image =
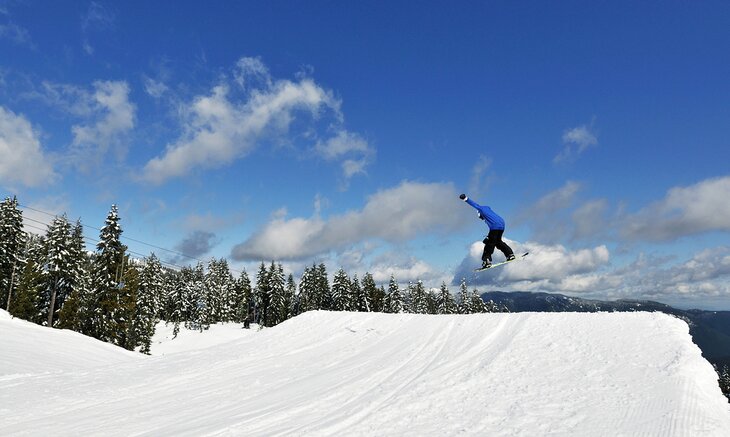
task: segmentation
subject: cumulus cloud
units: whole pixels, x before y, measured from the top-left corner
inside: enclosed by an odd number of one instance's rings
[[[571,220],[569,211],[576,202],[577,194],[583,187],[579,182],[569,181],[562,186],[544,195],[533,204],[524,208],[517,216],[516,224],[526,224],[532,229],[534,238],[539,241],[553,243],[570,239],[573,233],[573,224]]]
[[[216,235],[213,233],[205,231],[193,231],[184,238],[180,243],[175,246],[176,250],[184,255],[175,259],[175,262],[188,261],[192,258],[196,258],[207,254],[217,243]]]
[[[406,181],[396,187],[381,191],[369,197],[363,209],[324,219],[318,216],[310,218],[287,218],[284,214],[273,217],[271,221],[242,243],[233,248],[232,257],[237,260],[282,259],[299,259],[338,250],[369,239],[377,239],[390,242],[402,242],[428,232],[453,230],[463,223],[464,217],[453,204],[455,189],[451,183],[419,183]]]
[[[584,125],[569,129],[564,132],[562,139],[564,147],[562,151],[554,159],[554,163],[562,163],[574,161],[581,154],[589,148],[598,145],[598,140],[596,134],[592,131],[593,127],[591,122],[591,125]]]
[[[18,183],[30,187],[36,187],[51,184],[57,177],[49,158],[42,148],[38,133],[34,130],[31,124],[25,117],[0,106],[0,157],[0,182],[7,185]]]
[[[335,160],[339,161],[346,157],[350,157],[342,161],[342,169],[343,175],[347,181],[357,174],[365,172],[365,168],[372,160],[375,154],[375,150],[370,147],[367,141],[357,134],[349,132],[345,130],[340,130],[332,137],[324,141],[319,141],[315,146],[315,151],[322,157],[327,160],[333,161]]]
[[[263,140],[286,134],[299,115],[306,114],[314,121],[326,113],[334,116],[335,133],[333,137],[318,142],[314,149],[325,159],[342,160],[343,174],[348,178],[363,171],[374,153],[365,140],[341,127],[340,101],[329,91],[315,83],[312,79],[304,77],[295,81],[272,78],[264,64],[257,58],[241,58],[233,71],[234,81],[222,80],[209,94],[197,97],[181,108],[183,133],[175,142],[168,144],[163,154],[150,160],[144,167],[142,177],[144,181],[159,184],[172,178],[184,176],[193,170],[217,168],[247,156]]]
[[[578,292],[595,290],[597,276],[596,272],[609,263],[610,256],[608,248],[604,245],[589,248],[574,250],[559,244],[547,245],[533,242],[521,243],[505,239],[517,255],[526,252],[530,253],[526,259],[509,264],[487,272],[476,273],[472,270],[481,265],[481,257],[484,246],[482,242],[474,242],[470,247],[468,253],[457,269],[452,282],[457,285],[464,278],[470,285],[487,285],[497,288],[503,287],[513,290],[571,291]],[[500,254],[497,250],[493,258],[497,261]]]
[[[122,139],[129,132],[134,128],[136,108],[129,100],[129,87],[126,82],[108,81],[96,81],[93,85],[93,93],[82,94],[86,102],[80,104],[90,108],[91,116],[87,123],[72,126],[73,140],[70,150],[70,157],[73,163],[83,170],[88,170],[90,166],[97,165],[104,157],[110,149],[114,149],[117,159],[122,159],[126,153],[126,146]]]
[[[677,187],[670,189],[663,199],[644,208],[634,214],[630,214],[621,221],[626,224],[620,229],[622,237],[631,240],[668,241],[684,236],[713,231],[730,231],[730,176],[708,179],[687,187]]]

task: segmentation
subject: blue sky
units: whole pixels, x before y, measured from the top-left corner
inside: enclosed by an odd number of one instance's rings
[[[383,282],[393,274],[402,282],[421,279],[431,287],[463,278],[480,289],[548,291],[594,298],[646,298],[686,307],[730,309],[730,141],[730,32],[730,5],[726,2],[419,2],[231,2],[42,2],[0,1],[0,195],[18,195],[28,219],[49,222],[44,212],[82,219],[89,237],[95,238],[112,203],[118,204],[129,249],[183,264],[192,260],[139,242],[186,253],[196,259],[227,257],[235,269],[252,271],[261,260],[279,259],[293,274],[315,261],[361,275],[368,270]],[[515,250],[532,252],[527,261],[474,276],[486,228],[457,196],[462,192],[498,211],[507,221],[506,236]]]

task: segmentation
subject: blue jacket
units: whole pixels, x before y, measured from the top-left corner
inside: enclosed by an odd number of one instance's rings
[[[490,230],[505,230],[505,223],[504,219],[497,214],[488,206],[483,206],[478,204],[472,200],[467,197],[463,200],[479,211],[479,212],[489,227]]]

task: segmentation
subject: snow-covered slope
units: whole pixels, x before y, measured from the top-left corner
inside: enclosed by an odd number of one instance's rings
[[[140,355],[68,330],[49,329],[20,319],[13,319],[7,312],[0,310],[0,382],[16,378],[32,377],[44,374],[50,375],[61,374],[71,371],[83,371],[106,364],[118,364],[128,362],[134,362],[144,359]],[[0,409],[4,405],[0,402]]]
[[[452,435],[457,434],[492,435],[725,435],[730,426],[730,407],[717,386],[715,373],[691,341],[686,323],[660,313],[539,314],[535,313],[444,316],[311,312],[261,332],[242,332],[239,339],[200,349],[133,360],[123,352],[109,362],[79,368],[71,360],[54,366],[61,373],[47,374],[28,361],[39,359],[55,362],[56,356],[75,350],[80,355],[104,354],[109,347],[74,336],[45,331],[51,340],[32,338],[44,344],[45,354],[33,353],[16,338],[37,328],[4,319],[0,328],[0,343],[5,343],[0,369],[0,435]],[[30,366],[24,377],[16,376],[25,365]]]

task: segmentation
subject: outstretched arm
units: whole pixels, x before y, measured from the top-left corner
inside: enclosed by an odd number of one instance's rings
[[[460,199],[464,201],[476,209],[480,211],[481,210],[481,206],[469,198],[464,194],[459,195]]]

